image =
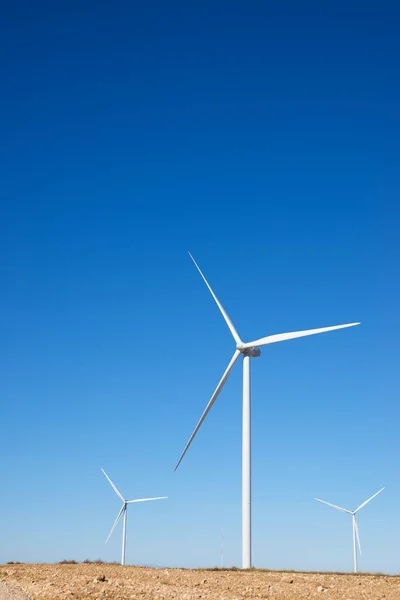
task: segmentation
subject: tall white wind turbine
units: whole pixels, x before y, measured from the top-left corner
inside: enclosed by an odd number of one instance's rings
[[[361,557],[362,554],[360,541],[357,521],[356,518],[356,514],[374,498],[386,488],[383,487],[371,497],[365,501],[360,505],[353,511],[349,510],[327,502],[318,498],[314,499],[318,501],[334,508],[340,511],[351,515],[352,517],[353,550],[354,573],[357,573],[357,546]]]
[[[240,355],[243,355],[243,398],[242,421],[242,568],[250,568],[252,564],[251,555],[251,417],[250,386],[250,359],[261,356],[260,347],[279,342],[359,325],[359,323],[353,323],[316,329],[271,335],[250,342],[244,343],[239,336],[229,317],[213,291],[192,255],[188,253],[210,292],[222,315],[236,343],[236,349],[222,377],[214,391],[209,402],[204,411],[179,459],[175,469],[177,469],[208,413],[219,395],[233,367]]]
[[[117,495],[123,503],[121,508],[116,518],[108,536],[106,542],[107,543],[111,536],[115,528],[121,517],[123,517],[123,523],[122,546],[122,553],[121,564],[125,566],[126,542],[126,536],[127,514],[127,505],[133,503],[144,502],[148,501],[165,499],[168,497],[142,498],[141,499],[125,500],[124,498],[105,471],[101,469],[103,473],[107,479]]]

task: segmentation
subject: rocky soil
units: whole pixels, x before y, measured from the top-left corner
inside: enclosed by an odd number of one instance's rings
[[[301,600],[317,598],[323,600],[400,600],[400,576],[334,574],[324,573],[320,574],[258,571],[247,572],[223,570],[211,571],[204,570],[156,569],[108,564],[40,565],[17,564],[0,566],[0,581],[11,586],[13,591],[20,589],[32,600],[109,600],[129,600],[133,599],[148,600],[200,600],[236,600],[268,598],[270,600]]]
[[[0,581],[0,600],[29,600],[25,593],[18,587],[10,585],[5,584]]]

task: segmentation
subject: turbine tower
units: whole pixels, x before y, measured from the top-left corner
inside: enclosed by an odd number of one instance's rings
[[[123,504],[120,510],[107,538],[106,543],[107,543],[111,536],[117,524],[123,515],[122,551],[121,565],[125,566],[126,542],[126,536],[127,514],[127,505],[133,503],[144,502],[148,501],[166,499],[167,497],[146,498],[129,500],[125,500],[124,498],[112,481],[105,471],[101,469],[103,473],[107,479],[117,495],[123,503]]]
[[[288,340],[359,325],[359,323],[354,323],[308,330],[272,335],[250,342],[244,343],[239,336],[229,317],[213,291],[193,256],[189,254],[219,309],[236,343],[236,349],[222,377],[214,391],[209,402],[204,411],[178,461],[175,472],[207,415],[218,397],[233,367],[240,355],[243,355],[243,395],[242,418],[242,568],[246,569],[252,567],[251,552],[251,406],[250,383],[250,359],[261,356],[260,347],[271,344]]]
[[[356,514],[374,498],[386,488],[383,487],[377,492],[372,496],[360,505],[353,511],[349,510],[327,502],[318,498],[314,499],[318,501],[334,508],[342,512],[350,514],[352,517],[353,549],[354,573],[357,573],[357,544],[358,546],[359,554],[362,555],[360,540],[359,535],[358,526],[356,518]]]

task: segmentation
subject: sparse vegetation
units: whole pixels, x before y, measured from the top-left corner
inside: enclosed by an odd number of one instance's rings
[[[355,573],[351,572],[316,571],[299,571],[291,569],[285,570],[261,568],[262,567],[253,567],[250,569],[244,570],[239,567],[233,566],[231,567],[211,567],[195,569],[193,570],[200,571],[228,572],[233,571],[249,572],[272,573],[299,574],[310,575],[327,575],[359,577],[365,576],[374,577],[400,577],[400,574],[387,574],[380,572],[359,572]]]
[[[82,560],[82,564],[105,564],[103,560],[99,558],[100,559],[93,560],[89,559],[85,559],[83,562]]]

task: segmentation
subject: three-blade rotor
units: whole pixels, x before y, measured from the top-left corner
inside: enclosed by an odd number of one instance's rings
[[[354,515],[385,489],[385,487],[383,487],[361,504],[353,511],[338,506],[318,498],[315,498],[315,500],[325,504],[334,508],[337,510],[353,515]]]
[[[247,354],[255,356],[257,354],[251,354],[251,349],[256,349],[262,346],[298,338],[327,332],[354,326],[359,324],[358,322],[354,323],[328,327],[271,335],[249,342],[244,343],[241,339],[227,313],[218,299],[193,256],[189,253],[189,255],[200,274],[220,311],[236,343],[236,349],[224,373],[219,382],[186,445],[176,465],[175,470],[176,471],[208,413],[217,399],[222,389],[225,384],[232,369],[241,354],[245,355]]]

